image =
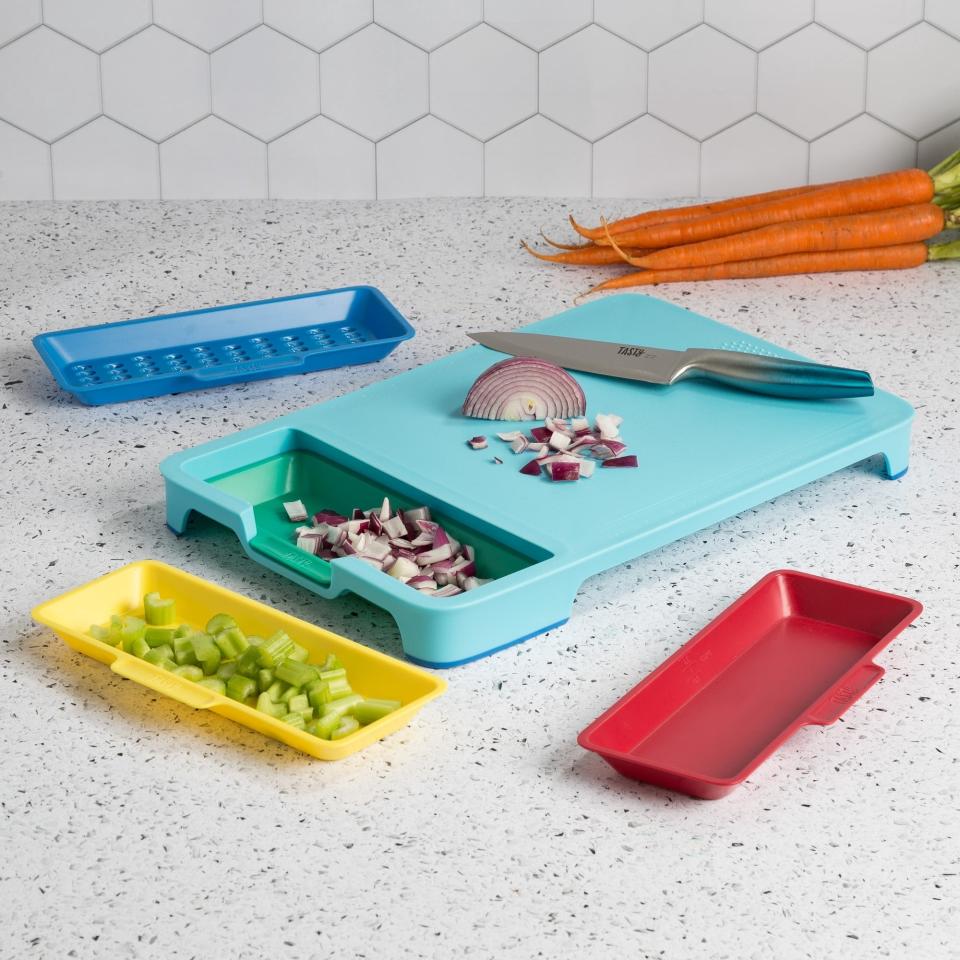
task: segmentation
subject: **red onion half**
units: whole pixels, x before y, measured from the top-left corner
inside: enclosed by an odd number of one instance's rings
[[[536,358],[514,357],[496,363],[481,374],[469,390],[462,409],[463,415],[488,420],[543,420],[547,418],[582,417],[586,408],[586,400],[582,388],[566,370],[554,364]]]

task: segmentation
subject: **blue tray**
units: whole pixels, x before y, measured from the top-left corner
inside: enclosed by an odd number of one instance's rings
[[[60,386],[86,404],[104,404],[375,361],[389,354],[400,342],[414,336],[413,328],[377,288],[357,286],[45,333],[34,338],[33,344]]]
[[[430,666],[453,666],[556,626],[568,617],[580,583],[591,576],[875,454],[883,454],[886,474],[893,478],[907,469],[913,409],[904,400],[882,390],[867,398],[818,401],[778,399],[688,380],[666,388],[576,372],[587,396],[589,415],[610,411],[624,416],[622,434],[641,463],[637,470],[599,470],[589,479],[563,485],[518,473],[526,457],[513,455],[493,434],[517,425],[464,419],[458,411],[471,382],[502,354],[477,345],[393,378],[170,457],[160,466],[166,483],[168,524],[183,533],[193,510],[233,529],[249,557],[325,598],[355,592],[389,611],[397,622],[406,656]],[[467,593],[444,599],[430,599],[353,556],[329,562],[296,549],[283,518],[282,501],[301,497],[311,509],[369,507],[386,493],[402,508],[425,503],[458,540],[476,546],[478,575],[497,579]],[[587,304],[524,328],[543,333],[682,349],[695,346],[753,351],[797,358],[794,353],[649,296],[622,295]],[[492,438],[487,450],[472,451],[464,441],[480,432]],[[819,357],[824,361],[856,362],[856,357]]]

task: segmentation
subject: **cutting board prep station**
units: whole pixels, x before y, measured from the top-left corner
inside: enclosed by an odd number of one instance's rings
[[[615,410],[638,458],[638,470],[606,470],[591,481],[565,485],[521,474],[510,449],[465,442],[479,422],[459,412],[467,389],[502,353],[478,345],[365,388],[169,457],[162,463],[169,529],[186,537],[192,514],[201,514],[231,529],[249,558],[323,598],[354,593],[383,608],[395,619],[409,666],[171,568],[145,560],[39,606],[34,615],[76,649],[110,664],[114,672],[197,709],[211,709],[319,759],[342,759],[399,728],[446,685],[421,668],[454,668],[560,627],[584,579],[878,453],[888,479],[907,472],[913,410],[902,400],[873,386],[867,373],[814,366],[790,351],[651,297],[628,294],[603,299],[533,323],[519,331],[619,345],[619,353],[667,357],[670,351],[692,350],[700,357],[738,357],[735,375],[713,363],[711,379],[666,377],[652,383],[580,371],[590,364],[570,362],[591,411]],[[747,618],[754,632],[708,628],[580,735],[580,743],[628,776],[703,798],[721,797],[747,776],[800,725],[833,720],[882,673],[870,659],[921,609],[915,602],[799,574],[780,573],[749,592],[721,619]],[[378,359],[414,332],[379,290],[357,287],[44,335],[35,344],[60,384],[86,402],[103,403]],[[359,666],[353,697],[396,697],[401,709],[332,743],[220,691],[195,685],[186,675],[89,636],[89,623],[133,616],[144,593],[171,588],[199,603],[219,597],[257,621],[250,628],[266,633],[282,628],[311,651],[322,643]],[[361,524],[407,520],[406,538],[437,525],[458,544],[469,544],[477,588],[447,596],[417,589],[357,556],[319,556],[298,548],[297,525],[313,515]],[[812,663],[808,680],[791,693],[774,678],[798,660]],[[510,434],[515,421],[482,422],[489,435]],[[692,646],[711,669],[690,672]],[[386,500],[378,519],[353,511]],[[847,595],[856,598],[856,616],[838,613]],[[127,338],[128,357],[111,352],[119,334]],[[702,736],[704,728],[727,733],[731,744]],[[583,523],[556,524],[557,514],[583,518]],[[777,383],[799,369],[803,376],[788,387]],[[384,412],[404,429],[383,430]],[[413,516],[431,517],[423,528],[410,521]],[[835,599],[818,601],[817,585]],[[271,671],[250,697],[275,679]]]

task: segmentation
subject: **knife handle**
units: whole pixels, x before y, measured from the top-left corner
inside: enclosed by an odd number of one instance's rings
[[[869,372],[784,358],[721,350],[695,349],[685,351],[688,361],[671,381],[693,378],[704,379],[747,391],[779,397],[801,399],[823,399],[873,396],[874,388]]]

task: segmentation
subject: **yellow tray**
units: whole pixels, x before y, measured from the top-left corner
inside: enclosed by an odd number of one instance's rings
[[[406,725],[425,704],[446,690],[446,682],[430,673],[161,562],[137,561],[33,608],[32,618],[48,627],[74,649],[109,665],[115,673],[189,706],[214,712],[322,760],[340,760]],[[267,636],[281,628],[309,651],[312,662],[331,652],[341,660],[356,691],[367,697],[400,700],[403,707],[336,742],[321,739],[93,638],[87,633],[92,623],[105,624],[112,615],[141,611],[143,594],[153,591],[176,599],[178,621],[201,627],[215,612],[231,613],[246,633]]]

